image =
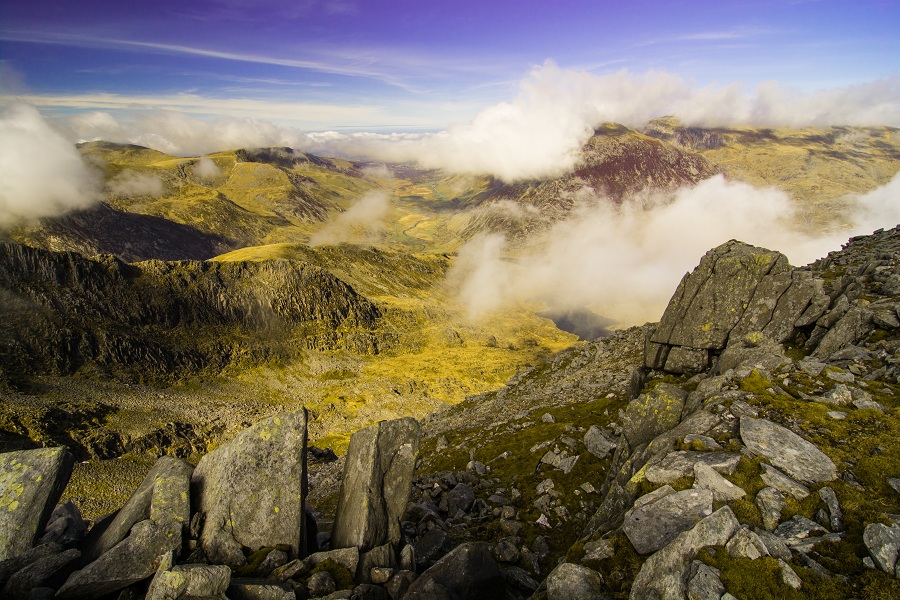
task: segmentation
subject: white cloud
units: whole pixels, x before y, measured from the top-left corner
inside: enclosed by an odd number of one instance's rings
[[[339,214],[311,236],[309,240],[309,246],[344,243],[363,244],[372,244],[380,242],[385,230],[384,220],[390,208],[390,198],[387,193],[380,191],[373,191],[364,195],[345,211]]]
[[[147,196],[157,198],[162,196],[164,192],[164,186],[162,181],[158,176],[147,173],[142,173],[130,170],[125,170],[109,181],[107,185],[109,192],[116,196]]]
[[[214,161],[208,157],[203,157],[193,166],[192,170],[193,174],[203,180],[212,180],[222,175],[222,171]]]
[[[880,228],[891,228],[900,224],[900,173],[898,173],[886,184],[856,198],[855,203],[854,234],[863,235]]]
[[[370,136],[354,135],[326,140],[334,146],[361,152],[390,161],[416,161],[428,168],[442,168],[455,173],[488,173],[507,181],[558,176],[572,168],[584,143],[588,140],[597,126],[610,121],[641,129],[650,119],[666,115],[676,115],[689,126],[774,126],[881,125],[900,126],[900,76],[860,85],[812,93],[795,90],[771,81],[749,92],[739,83],[698,87],[675,75],[659,71],[636,75],[624,70],[601,76],[581,71],[566,70],[549,61],[534,69],[520,84],[516,99],[485,108],[469,123],[451,126],[446,131],[426,136]]]
[[[473,318],[480,318],[509,303],[523,301],[540,302],[557,311],[586,307],[625,326],[659,319],[681,276],[695,267],[704,252],[733,238],[786,253],[793,264],[805,264],[837,248],[846,235],[812,238],[796,228],[792,203],[786,194],[774,188],[760,189],[717,176],[669,195],[640,200],[630,199],[618,206],[584,191],[570,217],[550,229],[516,260],[506,260],[502,238],[496,235],[478,237],[464,247],[448,281],[456,289],[460,303]]]
[[[0,113],[0,197],[0,226],[7,226],[28,219],[61,215],[72,210],[90,207],[98,200],[99,175],[87,166],[73,144],[47,123],[35,108],[22,104],[13,104]]]

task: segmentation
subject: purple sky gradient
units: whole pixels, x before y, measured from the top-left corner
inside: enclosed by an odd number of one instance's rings
[[[203,116],[207,105],[224,114],[241,101],[265,118],[310,130],[435,130],[468,120],[486,106],[514,97],[518,83],[533,67],[551,59],[562,68],[602,75],[625,69],[636,74],[661,69],[699,86],[741,83],[750,87],[769,80],[805,91],[849,86],[900,75],[900,1],[765,0],[613,1],[393,1],[389,2],[293,0],[89,1],[5,0],[0,7],[0,91],[4,96],[23,95],[47,114],[94,110],[127,111],[169,107]],[[285,105],[298,106],[298,113],[282,112]]]

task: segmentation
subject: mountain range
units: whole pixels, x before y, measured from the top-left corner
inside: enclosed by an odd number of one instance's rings
[[[797,225],[813,233],[849,231],[856,197],[889,183],[900,166],[900,132],[894,128],[712,129],[688,127],[664,117],[638,131],[614,124],[602,125],[580,150],[573,171],[554,179],[513,181],[310,154],[288,148],[239,149],[185,159],[142,147],[96,141],[78,145],[80,153],[103,175],[103,198],[91,208],[14,226],[0,243],[0,449],[7,451],[67,444],[79,459],[66,495],[92,520],[122,505],[159,455],[169,454],[195,461],[263,417],[306,406],[311,445],[345,454],[351,433],[380,420],[414,415],[427,429],[414,491],[438,507],[441,495],[470,477],[485,510],[468,508],[464,517],[440,511],[451,542],[515,539],[516,562],[541,581],[559,560],[590,567],[605,581],[604,593],[623,596],[640,583],[645,558],[621,528],[636,500],[661,488],[638,475],[642,466],[671,452],[700,450],[682,435],[654,454],[638,447],[677,428],[688,412],[640,443],[622,444],[641,398],[656,398],[671,385],[680,399],[717,381],[719,395],[700,398],[720,422],[698,433],[729,449],[751,446],[737,428],[744,416],[767,418],[808,436],[844,470],[834,488],[842,502],[852,544],[803,554],[839,581],[823,584],[817,567],[793,562],[811,597],[865,596],[865,586],[897,590],[860,567],[839,567],[847,551],[862,559],[864,526],[890,520],[900,507],[881,476],[900,478],[893,457],[895,443],[879,433],[895,427],[894,322],[875,309],[900,294],[895,262],[895,231],[852,240],[845,249],[786,276],[815,280],[823,314],[775,341],[763,322],[742,333],[766,332],[766,341],[745,342],[780,357],[778,365],[740,357],[727,376],[719,365],[729,344],[708,348],[653,338],[655,326],[624,327],[583,306],[558,311],[533,300],[505,304],[485,318],[474,318],[459,301],[459,268],[470,242],[491,233],[509,241],[501,260],[514,265],[582,208],[584,197],[616,206],[665,197],[714,177],[784,190],[795,206]],[[872,403],[846,417],[827,417],[816,403],[852,406],[857,396],[832,403],[827,368],[855,373]],[[825,366],[812,376],[802,365],[842,317],[866,309],[865,327],[817,358]],[[323,462],[312,478],[311,504],[324,516],[335,505],[338,462]],[[766,597],[742,579],[744,563],[713,554],[705,562],[717,567],[728,591],[740,598]],[[520,491],[512,504],[523,529],[512,535],[489,517],[499,489]],[[728,475],[748,492],[759,492],[759,455]],[[752,500],[729,504],[744,526],[761,524]],[[796,500],[782,516],[814,519],[818,504]],[[599,458],[587,433],[620,442]],[[647,359],[648,340],[668,346],[663,359]],[[872,436],[857,451],[845,447],[847,435]],[[684,475],[667,482],[677,494],[691,487]],[[615,556],[596,558],[600,542],[616,549]]]

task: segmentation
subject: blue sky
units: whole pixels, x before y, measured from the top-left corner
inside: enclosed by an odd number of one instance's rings
[[[5,96],[20,95],[48,115],[97,110],[117,115],[167,109],[201,117],[255,117],[310,131],[398,131],[437,130],[473,119],[485,107],[514,98],[523,77],[549,59],[562,69],[602,76],[625,69],[634,75],[663,70],[699,87],[738,83],[751,88],[768,80],[807,92],[857,85],[900,74],[900,1],[761,0],[736,2],[701,0],[661,2],[637,1],[407,1],[384,2],[295,0],[162,2],[5,0],[0,7],[0,85]]]

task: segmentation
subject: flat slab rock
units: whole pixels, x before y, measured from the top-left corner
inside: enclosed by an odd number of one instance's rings
[[[649,554],[662,548],[674,539],[678,534],[691,528],[702,519],[713,513],[713,493],[709,490],[688,489],[683,491],[667,493],[647,503],[640,503],[625,515],[623,531],[639,554]]]
[[[17,451],[0,454],[0,561],[20,555],[31,549],[38,535],[42,533],[72,473],[74,458],[65,447]]]
[[[702,549],[711,546],[724,546],[740,527],[740,523],[728,506],[724,506],[701,521],[690,530],[682,532],[669,544],[649,557],[642,566],[635,580],[630,593],[630,600],[685,598],[687,593],[687,583],[691,563]]]
[[[307,411],[303,409],[296,412],[274,416],[240,432],[234,439],[205,455],[198,464],[192,475],[191,493],[204,520],[199,542],[211,563],[239,567],[246,563],[242,547],[253,550],[280,545],[289,546],[292,559],[305,554],[303,529],[305,516],[307,424]]]
[[[791,431],[766,419],[758,419],[745,416],[740,419],[740,435],[743,442],[750,451],[757,455],[764,456],[775,466],[781,469],[791,477],[805,483],[814,483],[834,480],[837,476],[837,470],[832,460],[813,444]]]
[[[675,451],[655,459],[648,464],[644,473],[647,480],[656,484],[670,483],[680,478],[694,475],[694,468],[697,463],[702,463],[721,473],[732,474],[740,461],[740,455],[736,453],[720,452]]]

